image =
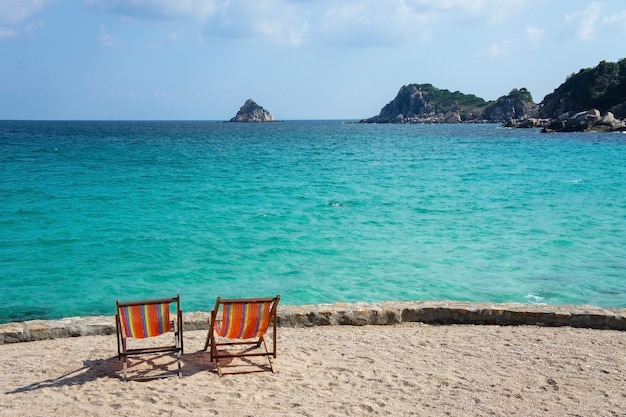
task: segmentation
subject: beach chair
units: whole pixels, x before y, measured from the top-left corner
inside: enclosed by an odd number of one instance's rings
[[[139,376],[129,379],[138,380],[144,380],[174,376],[182,376],[181,367],[181,356],[183,352],[183,338],[182,315],[180,304],[180,295],[171,298],[125,302],[116,301],[116,321],[118,348],[118,359],[123,361],[123,381],[128,380],[127,370],[129,361],[129,357],[149,354],[166,353],[175,355],[177,365],[177,371],[166,371],[155,374],[144,370]],[[175,318],[171,318],[170,305],[175,303]],[[173,333],[173,342],[171,337],[166,333]]]
[[[225,299],[217,298],[216,303],[209,320],[209,330],[204,348],[205,352],[210,346],[210,360],[215,363],[219,376],[224,374],[220,361],[222,359],[238,359],[255,356],[266,357],[269,363],[269,369],[274,373],[272,358],[276,358],[277,318],[277,308],[280,298],[279,294],[275,298],[241,299]],[[268,370],[257,366],[243,371],[232,371],[227,374],[258,372]],[[271,324],[272,330],[272,339],[271,348],[269,351],[266,343],[265,336]]]

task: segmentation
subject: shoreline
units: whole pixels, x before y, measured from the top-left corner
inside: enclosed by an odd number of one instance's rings
[[[278,326],[298,328],[304,327],[349,325],[353,326],[376,325],[391,325],[405,323],[489,325],[508,326],[533,325],[551,327],[569,327],[626,331],[626,308],[606,308],[584,305],[580,306],[566,305],[540,305],[520,303],[478,303],[451,301],[400,301],[379,303],[341,303],[297,306],[279,305],[278,312]],[[23,342],[73,337],[103,335],[111,335],[116,333],[114,316],[85,316],[64,318],[57,320],[33,320],[0,324],[0,345]],[[207,330],[210,312],[183,312],[183,331]]]

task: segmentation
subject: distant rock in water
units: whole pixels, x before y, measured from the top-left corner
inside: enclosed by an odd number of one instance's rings
[[[251,99],[248,99],[240,109],[237,113],[236,116],[231,119],[230,118],[230,122],[270,122],[274,121],[273,116],[266,110]]]

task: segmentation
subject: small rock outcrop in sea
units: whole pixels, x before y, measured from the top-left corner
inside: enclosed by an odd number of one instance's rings
[[[274,120],[273,116],[266,110],[251,99],[248,99],[240,109],[237,113],[236,116],[231,119],[230,118],[230,122],[273,122]]]
[[[557,132],[588,132],[593,131],[597,132],[616,131],[626,131],[626,121],[616,119],[612,112],[607,112],[603,117],[598,109],[591,109],[586,111],[574,112],[565,113],[554,119],[534,119],[537,127],[542,127],[542,133]],[[516,126],[514,125],[510,127],[527,127],[523,125]],[[528,119],[520,123],[528,123]]]
[[[555,118],[529,118],[521,120],[512,120],[504,124],[503,127],[524,128],[542,128],[542,133],[559,132],[605,132],[626,131],[626,121],[617,119],[611,112],[606,112],[603,117],[598,109],[591,109],[584,111],[574,111],[565,113]]]

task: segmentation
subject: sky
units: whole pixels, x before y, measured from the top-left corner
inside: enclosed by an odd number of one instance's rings
[[[250,97],[279,120],[325,119],[361,119],[377,115],[385,104],[391,101],[403,85],[427,82],[439,88],[475,95],[492,101],[516,88],[527,88],[537,103],[580,69],[594,67],[602,60],[613,62],[626,57],[626,1],[617,0],[240,0],[0,0],[0,120],[229,120]]]

